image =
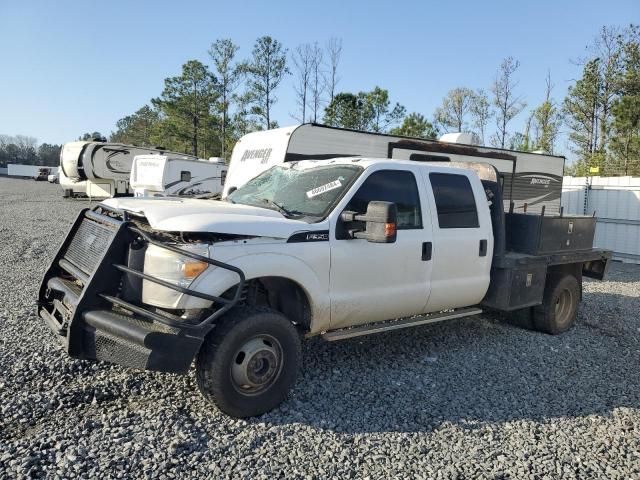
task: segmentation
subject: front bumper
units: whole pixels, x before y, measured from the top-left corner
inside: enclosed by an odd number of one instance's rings
[[[206,335],[215,325],[215,321],[241,300],[245,274],[233,266],[191,253],[158,239],[136,227],[125,214],[98,205],[94,210],[83,210],[75,220],[68,234],[46,272],[41,283],[38,300],[38,314],[55,334],[69,355],[75,358],[101,360],[136,368],[176,373],[187,372]],[[144,250],[149,243],[236,272],[239,281],[232,298],[220,298],[180,287],[143,273]],[[144,305],[140,300],[141,283],[144,279],[184,293],[212,301],[210,313],[197,324],[177,319],[167,312]]]

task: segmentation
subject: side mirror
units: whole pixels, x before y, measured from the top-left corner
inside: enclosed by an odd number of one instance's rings
[[[370,242],[377,243],[392,243],[396,241],[397,218],[397,208],[394,202],[372,201],[367,204],[367,211],[365,215],[359,215],[354,212],[342,212],[342,220],[345,222],[352,222],[356,221],[365,223],[365,230],[350,230],[352,238],[365,239]]]

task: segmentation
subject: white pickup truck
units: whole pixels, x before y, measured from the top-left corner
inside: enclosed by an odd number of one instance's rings
[[[330,341],[478,314],[484,309],[518,313],[535,329],[556,334],[572,327],[581,295],[582,275],[603,279],[611,252],[592,248],[595,218],[504,212],[500,182],[495,168],[487,164],[447,164],[385,159],[339,158],[327,160],[290,162],[272,167],[219,201],[203,199],[111,199],[79,215],[43,278],[38,300],[39,312],[72,357],[103,360],[131,367],[186,374],[195,360],[197,382],[204,396],[228,414],[239,417],[255,416],[274,408],[285,399],[301,363],[300,339],[316,335]]]

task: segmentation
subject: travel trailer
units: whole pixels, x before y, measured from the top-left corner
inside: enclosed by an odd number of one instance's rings
[[[130,181],[130,185],[136,197],[155,196],[190,196],[202,194],[220,194],[224,184],[227,168],[223,158],[213,157],[208,160],[182,155],[154,155],[139,155],[134,158]]]
[[[480,162],[492,164],[499,171],[506,211],[513,205],[514,211],[527,211],[539,213],[544,206],[548,213],[559,213],[565,157],[509,150],[469,144],[474,138],[468,134],[448,134],[436,141],[343,129],[309,123],[288,127],[251,133],[244,136],[237,142],[233,150],[223,197],[264,171],[277,164],[308,159],[327,159],[336,157],[361,156],[430,162]]]
[[[86,196],[94,198],[103,198],[132,195],[133,193],[129,183],[133,160],[136,155],[151,154],[174,154],[161,148],[140,147],[118,143],[95,141],[78,141],[66,143],[62,149],[60,159],[61,172],[60,181],[65,197],[76,196]],[[183,154],[175,154],[191,158],[196,158]]]

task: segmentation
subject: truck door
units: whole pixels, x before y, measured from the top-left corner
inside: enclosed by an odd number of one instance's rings
[[[343,207],[338,209],[338,213],[347,210],[365,214],[369,201],[387,201],[396,203],[398,213],[397,238],[395,243],[382,244],[369,242],[363,239],[351,239],[344,235],[340,218],[335,219],[331,231],[331,261],[330,282],[331,304],[331,329],[413,315],[424,311],[429,295],[429,281],[431,273],[428,246],[432,241],[431,217],[428,212],[428,204],[419,189],[420,173],[417,167],[374,171],[355,190],[351,197],[342,202]]]
[[[431,294],[426,307],[427,312],[434,312],[449,308],[463,307],[477,304],[482,300],[489,286],[491,261],[493,250],[493,238],[489,206],[481,183],[462,169],[459,174],[432,172],[424,172],[424,181],[432,187],[427,189],[433,203],[430,210],[433,226],[433,239],[431,283]]]

